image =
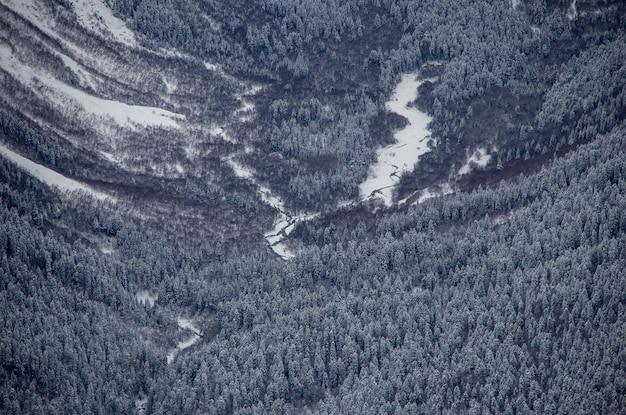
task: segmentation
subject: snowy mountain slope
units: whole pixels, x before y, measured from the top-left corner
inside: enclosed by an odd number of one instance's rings
[[[441,48],[426,47],[420,31],[406,32],[401,39],[390,35],[399,28],[399,19],[425,30],[439,18],[435,12],[414,4],[391,20],[378,20],[366,10],[359,17],[373,25],[344,22],[339,8],[328,31],[316,31],[319,10],[282,10],[282,6],[251,14],[249,21],[232,20],[242,7],[238,3],[218,8],[208,3],[155,6],[150,0],[131,8],[128,2],[91,0],[72,3],[43,0],[9,1],[2,4],[0,40],[1,105],[13,125],[26,125],[42,137],[36,150],[24,139],[8,138],[7,144],[18,152],[109,192],[122,193],[159,208],[142,214],[157,223],[162,212],[180,212],[183,223],[204,218],[207,228],[224,226],[220,238],[239,235],[243,226],[235,212],[244,204],[249,213],[243,223],[255,222],[255,241],[276,230],[283,219],[314,215],[322,210],[327,216],[340,207],[355,206],[382,189],[387,206],[429,199],[434,195],[476,187],[475,178],[483,174],[506,177],[525,169],[526,160],[541,159],[573,138],[556,137],[540,108],[543,99],[557,69],[549,60],[531,63],[540,44],[544,51],[561,43],[572,49],[585,48],[563,33],[564,25],[581,24],[583,18],[598,26],[588,8],[569,24],[564,10],[555,7],[551,18],[539,21],[526,4],[488,6],[483,12],[500,17],[502,26],[494,25],[484,32],[476,31],[461,41],[437,31],[432,33]],[[428,125],[433,147],[427,154],[426,141],[400,147],[393,135],[401,133],[403,109],[384,107],[404,72],[423,68],[423,76],[432,80],[406,91],[425,120],[412,124]],[[455,10],[455,18],[447,22],[451,34],[481,20],[469,10]],[[404,148],[418,150],[420,162],[395,167],[396,161],[385,162],[385,155],[405,156]],[[372,170],[385,164],[390,168],[379,176],[393,184],[362,188]],[[255,177],[239,177],[227,160],[236,160]],[[298,17],[308,23],[289,35],[290,19]],[[278,208],[265,200],[267,192],[284,203]],[[551,59],[567,64],[566,52],[558,52]],[[480,71],[475,60],[480,55],[488,62]],[[516,68],[515,74],[503,69],[504,61]],[[508,32],[510,36],[493,38],[492,32]],[[523,85],[540,76],[530,90]],[[614,14],[609,4],[601,13]],[[491,41],[500,47],[483,49]],[[207,63],[207,56],[215,56],[215,63]],[[198,212],[198,204],[209,207]]]
[[[625,4],[619,1],[401,0],[174,0],[2,0],[0,13],[0,414],[231,414],[626,413],[626,278],[626,81]]]
[[[210,231],[222,238],[234,237],[242,226],[240,216],[214,223],[209,219],[229,214],[242,197],[238,192],[255,192],[245,188],[222,195],[223,191],[236,179],[231,169],[221,161],[221,157],[244,150],[234,138],[240,133],[237,126],[254,112],[247,98],[256,92],[250,83],[227,74],[219,68],[178,52],[163,49],[155,52],[141,46],[135,35],[99,0],[81,2],[71,5],[42,0],[14,1],[0,4],[0,109],[3,115],[3,142],[15,152],[70,176],[74,180],[86,182],[133,205],[143,213],[139,217],[158,223],[163,212],[175,215],[173,221],[202,220],[207,229],[225,227]],[[193,208],[205,199],[208,210]],[[29,136],[38,136],[38,145],[35,149]],[[262,207],[270,220],[272,208]],[[263,238],[260,230],[249,238]]]

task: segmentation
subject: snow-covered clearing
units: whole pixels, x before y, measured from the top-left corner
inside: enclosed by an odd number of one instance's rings
[[[178,343],[176,348],[170,351],[167,356],[167,360],[168,364],[172,363],[178,353],[183,350],[190,347],[194,344],[198,342],[202,336],[201,332],[194,324],[192,320],[182,317],[178,317],[177,322],[180,329],[192,331],[192,335],[186,339]]]
[[[460,168],[458,172],[458,176],[464,175],[469,173],[477,167],[484,167],[488,164],[491,159],[491,154],[487,154],[487,149],[483,148],[480,148],[471,154],[465,164]]]
[[[111,197],[103,193],[99,192],[84,184],[64,176],[47,167],[32,161],[16,153],[8,148],[2,143],[0,143],[0,154],[7,159],[17,164],[22,169],[41,181],[52,187],[55,187],[63,191],[83,191],[99,199],[111,199]]]
[[[150,292],[143,290],[145,291],[140,291],[136,293],[135,298],[137,299],[138,303],[143,305],[147,305],[151,307],[158,301],[158,294],[151,294]]]
[[[427,80],[417,80],[417,74],[404,74],[400,82],[396,87],[390,100],[386,104],[388,110],[408,118],[409,124],[405,128],[395,133],[394,137],[397,142],[377,151],[377,163],[371,166],[368,178],[359,186],[361,197],[365,199],[378,197],[382,199],[387,206],[391,206],[393,199],[393,188],[397,185],[402,174],[412,171],[420,156],[430,151],[429,141],[430,133],[427,127],[432,118],[409,104],[416,99],[418,87]]]

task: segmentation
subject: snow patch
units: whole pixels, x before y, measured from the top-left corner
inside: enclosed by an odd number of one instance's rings
[[[148,398],[144,396],[140,396],[139,398],[135,400],[135,407],[137,411],[138,414],[142,415],[146,413],[147,411]]]
[[[278,210],[280,212],[284,212],[285,210],[283,202],[279,197],[274,196],[269,188],[257,182],[254,174],[252,170],[238,163],[232,158],[224,159],[231,168],[237,177],[242,178],[249,181],[253,184],[258,187],[258,192],[263,202]]]
[[[162,80],[166,88],[166,92],[168,96],[172,94],[177,90],[178,86],[176,79],[169,79],[165,76],[162,76]]]
[[[192,332],[192,335],[186,339],[178,343],[176,348],[170,351],[167,356],[167,363],[171,364],[179,352],[186,349],[190,347],[199,341],[202,336],[201,331],[197,328],[192,320],[182,317],[178,317],[177,320],[178,327],[184,330],[188,330]]]
[[[151,294],[150,292],[143,290],[145,291],[140,291],[136,293],[135,298],[137,299],[138,303],[143,305],[147,305],[151,307],[155,305],[156,301],[158,301],[158,294]]]
[[[220,137],[226,141],[232,143],[236,143],[236,141],[231,137],[227,134],[223,127],[215,126],[208,132],[212,135]]]
[[[517,8],[519,5],[521,1],[522,0],[511,0],[511,5],[513,10],[517,10]]]
[[[513,215],[512,211],[505,214],[498,215],[494,217],[493,216],[492,223],[495,225],[502,225],[510,221]]]
[[[403,74],[401,81],[394,90],[391,99],[386,104],[387,109],[407,118],[410,123],[405,128],[395,133],[396,143],[377,151],[377,163],[371,166],[368,178],[359,185],[361,197],[365,199],[378,197],[382,199],[387,206],[391,206],[393,199],[393,189],[398,183],[402,174],[413,170],[415,164],[421,156],[431,150],[429,143],[430,139],[430,132],[427,127],[432,117],[420,111],[410,104],[415,100],[419,86],[428,80],[417,80],[417,74]]]
[[[272,250],[284,260],[288,260],[295,257],[295,254],[289,250],[285,243],[281,242],[278,242],[271,245]]]
[[[116,251],[113,245],[113,242],[109,240],[107,243],[105,243],[101,244],[100,249],[100,250],[103,254],[108,255],[109,255]]]
[[[34,162],[29,159],[22,156],[7,148],[4,144],[0,143],[0,154],[15,163],[21,168],[33,176],[51,187],[55,187],[61,190],[70,192],[75,191],[83,191],[98,199],[111,199],[111,197],[103,193],[97,191],[82,183],[64,176],[47,167]]]
[[[108,8],[104,1],[100,0],[81,0],[72,2],[72,7],[76,14],[79,22],[83,27],[96,32],[105,38],[109,38],[132,47],[136,46],[137,42],[133,32],[127,28],[125,22],[114,16],[112,10]]]
[[[454,193],[454,191],[451,187],[449,183],[444,183],[439,190],[429,188],[423,189],[422,193],[417,202],[419,205],[427,200],[435,197],[440,196],[446,195]]]
[[[217,71],[221,71],[221,68],[217,65],[212,63],[206,62],[204,62],[204,64],[207,70],[219,72]]]
[[[283,241],[295,228],[299,222],[311,220],[319,216],[319,214],[303,214],[292,216],[281,210],[278,219],[275,223],[273,229],[265,233],[265,238],[273,251],[283,259],[287,260],[296,256],[287,246]]]
[[[567,17],[570,21],[572,21],[576,19],[578,15],[576,1],[577,3],[577,0],[573,0],[569,6],[566,13]]]
[[[234,172],[237,177],[252,181],[256,184],[253,174],[251,170],[243,166],[231,158],[224,159]]]
[[[119,163],[119,161],[113,154],[103,151],[98,152],[110,162],[115,163]]]
[[[491,155],[487,153],[487,149],[483,148],[480,148],[471,154],[466,162],[459,170],[457,175],[460,176],[467,174],[473,170],[478,167],[483,168],[488,164],[491,159]]]
[[[74,74],[79,78],[80,85],[85,88],[88,88],[94,90],[96,89],[92,81],[91,76],[88,72],[84,71],[78,63],[73,59],[63,53],[55,52],[56,55],[61,58],[63,62],[67,67],[71,69]]]
[[[194,143],[188,143],[183,149],[187,158],[190,160],[194,160],[196,158],[200,156],[200,152],[194,145]]]
[[[239,122],[246,122],[251,120],[255,109],[254,105],[248,101],[240,97],[243,102],[242,107],[235,111],[235,115],[238,115]],[[252,96],[258,93],[263,87],[259,85],[252,85],[248,91],[242,95],[245,96]]]

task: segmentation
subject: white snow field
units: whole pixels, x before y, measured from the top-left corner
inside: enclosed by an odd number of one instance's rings
[[[118,42],[123,43],[128,46],[137,46],[137,42],[133,33],[126,25],[123,21],[114,16],[112,10],[107,6],[103,0],[80,0],[72,2],[72,8],[76,16],[78,23],[86,29],[97,33],[104,38]],[[2,0],[7,6],[21,15],[27,18],[41,29],[50,34],[53,23],[47,16],[51,11],[47,4],[34,0]]]
[[[394,90],[391,99],[386,104],[387,109],[407,118],[410,124],[393,135],[397,142],[377,151],[377,163],[371,166],[368,178],[359,186],[361,197],[365,199],[372,198],[381,198],[387,207],[393,204],[393,188],[397,185],[402,174],[413,170],[415,163],[419,160],[420,156],[430,151],[429,141],[430,137],[430,132],[427,127],[432,117],[409,104],[416,99],[419,86],[427,80],[418,80],[416,73],[403,75],[401,80]]]
[[[125,23],[121,20],[114,16],[112,10],[101,0],[81,0],[73,2],[73,8],[81,25],[86,28],[97,32],[102,36],[127,45],[132,47],[138,45],[133,32],[127,28]]]

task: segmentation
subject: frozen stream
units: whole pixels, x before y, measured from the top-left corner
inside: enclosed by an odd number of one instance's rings
[[[374,198],[381,198],[386,206],[391,206],[393,202],[393,189],[398,183],[402,174],[412,171],[420,156],[430,151],[429,142],[431,136],[427,126],[432,117],[410,105],[416,98],[419,86],[427,80],[416,80],[417,73],[403,75],[401,81],[396,87],[390,100],[386,104],[387,109],[407,118],[409,123],[405,128],[396,132],[394,136],[397,142],[377,151],[377,163],[371,166],[368,178],[359,186],[361,197],[365,199]]]
[[[297,215],[292,215],[287,212],[281,199],[275,196],[271,193],[271,189],[258,183],[255,178],[254,173],[231,158],[227,158],[226,161],[238,177],[245,179],[257,186],[259,194],[264,202],[278,211],[278,217],[274,223],[274,228],[264,234],[265,238],[274,252],[285,260],[294,257],[294,253],[292,253],[282,241],[295,227],[298,222],[305,220],[310,220],[319,214],[310,214],[306,213]]]
[[[359,186],[361,199],[347,204],[357,204],[364,200],[372,198],[381,198],[388,207],[393,204],[392,193],[393,189],[397,184],[402,173],[412,171],[414,165],[422,154],[430,151],[429,143],[430,135],[427,126],[431,119],[428,115],[411,106],[410,103],[416,99],[418,87],[427,80],[416,80],[416,73],[403,75],[401,81],[396,87],[391,98],[387,103],[388,110],[400,114],[408,119],[409,125],[395,134],[396,143],[382,149],[378,150],[378,162],[370,168],[370,174],[367,180]],[[308,213],[292,214],[287,212],[281,199],[273,195],[270,189],[257,182],[253,171],[237,162],[232,158],[223,159],[228,163],[238,177],[245,179],[256,185],[263,201],[278,211],[278,216],[272,229],[264,234],[265,238],[274,252],[285,260],[294,256],[283,241],[299,222],[316,218],[320,213]]]

